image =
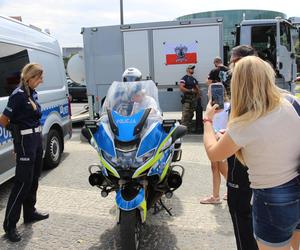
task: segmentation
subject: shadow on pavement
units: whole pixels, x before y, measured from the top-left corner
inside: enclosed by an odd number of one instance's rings
[[[232,236],[233,234],[233,226],[232,224],[228,225],[226,222],[226,225],[224,221],[224,217],[228,217],[230,222],[231,222],[231,218],[228,210],[227,203],[227,201],[223,201],[225,204],[226,202],[226,206],[218,205],[219,206],[214,206],[212,210],[211,210],[212,212],[215,216],[216,223],[218,226],[215,232],[218,234],[225,236]]]
[[[154,209],[152,208],[148,211],[147,216],[147,220],[143,228],[140,249],[147,250],[162,250],[160,249],[169,250],[173,250],[180,249],[176,246],[177,244],[177,240],[176,236],[172,233],[167,225],[166,226],[167,221],[172,221],[175,217],[180,215],[184,212],[181,203],[180,199],[174,195],[171,199],[162,199],[167,208],[171,208],[171,212],[174,216],[170,216],[164,209],[160,209],[158,213],[154,214]],[[117,250],[121,249],[120,245],[119,228],[117,224],[111,229],[106,230],[100,237],[100,240],[98,244],[88,249],[92,250]],[[108,211],[112,215],[116,215],[116,208],[115,206]]]
[[[63,161],[67,159],[70,155],[71,154],[67,152],[63,152],[61,158],[61,160],[59,164],[56,168],[58,168],[59,168]],[[51,173],[52,170],[55,169],[55,168],[52,169],[43,169],[42,173],[41,174],[40,181],[50,173]]]
[[[30,241],[33,235],[33,231],[32,226],[31,224],[26,226],[23,224],[17,228],[22,236],[22,240],[19,242],[15,243],[9,242],[9,240],[5,237],[4,233],[3,235],[0,239],[4,242],[7,242],[6,248],[5,249],[8,250],[21,250],[29,248],[27,246],[27,245]],[[3,249],[3,248],[0,247],[0,249]]]
[[[173,250],[180,249],[176,246],[177,244],[177,239],[175,235],[169,230],[168,226],[164,225],[147,225],[147,224],[143,226],[142,238],[140,245],[140,249],[147,250],[147,249],[152,250],[162,250],[160,249],[169,250]],[[120,242],[119,230],[119,226],[116,225],[111,229],[106,230],[100,237],[99,243],[96,245],[89,248],[89,250],[117,250],[121,249]]]

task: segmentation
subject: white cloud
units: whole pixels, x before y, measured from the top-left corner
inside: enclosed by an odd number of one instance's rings
[[[18,15],[22,16],[24,22],[29,23],[42,28],[49,28],[51,33],[56,36],[62,46],[78,46],[82,45],[82,38],[80,34],[81,27],[95,26],[114,25],[120,23],[119,10],[119,0],[74,0],[70,1],[64,0],[59,1],[55,0],[42,0],[38,1],[20,0],[11,1],[3,0],[0,3],[0,10],[2,15],[11,16]],[[124,0],[124,19],[125,23],[135,23],[172,20],[179,16],[194,13],[213,10],[236,9],[262,9],[273,10],[283,12],[290,16],[300,16],[300,8],[295,8],[297,1],[291,1],[287,4],[281,0],[273,0],[271,7],[269,1],[261,1],[257,0],[247,1],[234,0],[230,1],[210,0],[135,0]]]

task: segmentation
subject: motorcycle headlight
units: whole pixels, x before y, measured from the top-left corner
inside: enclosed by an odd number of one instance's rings
[[[103,158],[110,164],[115,167],[119,167],[123,169],[136,168],[137,168],[146,163],[149,159],[153,157],[155,153],[155,149],[139,157],[136,157],[136,150],[127,152],[117,150],[117,157],[113,157],[103,151],[102,152]]]
[[[113,166],[117,166],[119,163],[118,159],[115,157],[113,157],[109,154],[102,150],[101,152],[103,157],[107,162]]]
[[[117,157],[119,162],[119,166],[124,169],[128,169],[132,167],[135,168],[135,164],[134,161],[136,153],[136,150],[130,151],[124,152],[126,151],[121,151],[117,150]]]
[[[146,162],[151,158],[153,157],[155,153],[155,149],[154,149],[150,151],[141,156],[136,158],[137,165],[140,166],[144,164]]]

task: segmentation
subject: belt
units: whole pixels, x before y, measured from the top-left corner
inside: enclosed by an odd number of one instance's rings
[[[20,134],[23,135],[27,135],[29,134],[42,132],[42,128],[43,127],[39,126],[35,128],[26,129],[22,130],[20,130]]]

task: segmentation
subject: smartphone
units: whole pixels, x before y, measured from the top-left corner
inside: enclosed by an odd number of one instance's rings
[[[213,83],[210,85],[211,91],[211,93],[212,105],[217,104],[219,105],[217,109],[224,109],[224,87],[222,83]]]

